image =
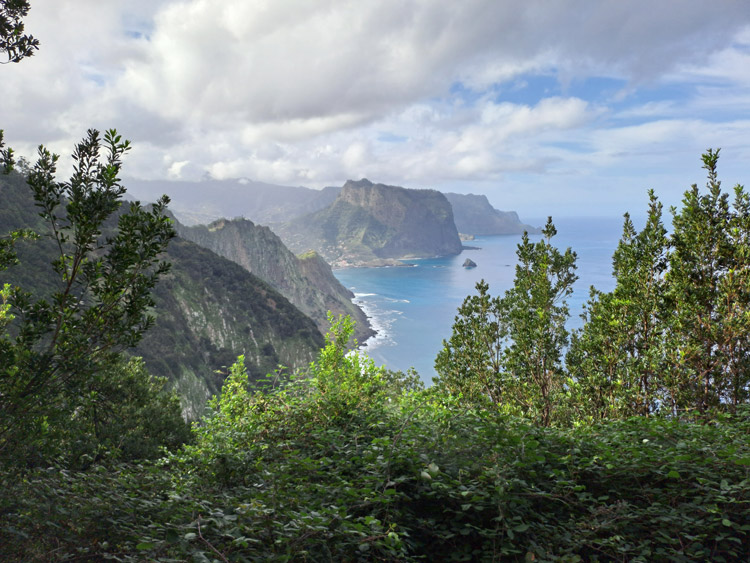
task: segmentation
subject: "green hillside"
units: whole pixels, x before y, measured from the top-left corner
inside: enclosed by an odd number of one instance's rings
[[[182,398],[184,413],[192,418],[198,417],[209,397],[220,389],[223,376],[215,372],[231,364],[238,355],[245,353],[252,378],[261,377],[282,365],[292,370],[306,366],[324,342],[314,322],[263,281],[236,264],[188,241],[177,238],[171,242],[166,256],[173,268],[155,289],[154,325],[133,353],[143,357],[149,371],[155,375],[168,377]],[[0,282],[9,282],[41,296],[50,295],[60,284],[50,265],[55,249],[50,239],[43,237],[33,242],[22,241],[19,245],[20,264],[0,274]],[[32,227],[43,234],[47,228],[40,219],[24,179],[18,174],[0,177],[0,232]]]

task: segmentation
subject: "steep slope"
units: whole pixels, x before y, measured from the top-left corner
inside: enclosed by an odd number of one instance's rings
[[[171,271],[158,285],[155,291],[155,324],[133,353],[143,356],[150,373],[168,377],[181,395],[185,414],[193,418],[200,413],[208,397],[220,389],[223,376],[215,371],[231,364],[239,354],[245,354],[250,375],[256,379],[276,369],[279,363],[292,369],[306,367],[323,344],[323,339],[315,324],[273,288],[238,265],[191,242],[178,238],[171,242],[166,258],[173,263]],[[50,265],[55,250],[49,239],[43,238],[37,242],[19,244],[20,265],[0,273],[0,283],[6,280],[40,296],[49,295],[59,284]],[[45,225],[40,222],[29,190],[20,175],[0,176],[0,234],[16,228],[31,227],[43,232]]]
[[[452,209],[445,196],[435,190],[414,190],[374,183],[364,179],[357,182],[348,180],[332,204],[321,210],[273,227],[292,250],[299,253],[312,248],[335,266],[395,264],[397,259],[459,254],[462,248],[453,219]]]
[[[173,263],[171,273],[155,288],[156,321],[154,326],[134,352],[141,355],[152,373],[169,377],[185,401],[186,410],[193,416],[210,395],[219,391],[224,376],[215,371],[232,364],[239,354],[245,354],[250,376],[256,379],[274,371],[280,365],[293,370],[306,367],[323,344],[323,338],[312,320],[296,308],[283,296],[260,279],[237,264],[178,236],[170,245],[167,258]]]
[[[290,300],[299,309],[314,320],[323,335],[329,328],[327,314],[329,310],[335,315],[349,315],[357,322],[356,337],[361,342],[374,334],[363,311],[351,302],[354,295],[338,282],[327,263],[315,254],[296,257],[268,227],[259,226],[246,219],[222,219],[205,226],[187,227],[177,223],[176,228],[180,236],[231,260],[259,277]]]
[[[155,201],[157,197],[164,193],[170,196],[171,200],[170,208],[184,225],[206,224],[221,218],[244,217],[260,224],[286,221],[322,208],[328,205],[335,199],[339,188],[326,188],[319,190],[270,184],[243,179],[241,180],[209,180],[198,182],[129,180],[126,184],[131,194],[145,201]]]
[[[478,235],[489,235],[520,234],[526,231],[530,233],[539,233],[540,229],[522,223],[515,211],[500,211],[492,207],[485,195],[445,193],[446,197],[453,207],[454,220],[458,231],[463,234]]]

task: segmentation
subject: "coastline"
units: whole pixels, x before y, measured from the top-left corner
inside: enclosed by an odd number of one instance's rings
[[[362,342],[357,342],[357,350],[362,351],[373,350],[387,343],[391,338],[387,330],[389,323],[383,319],[383,315],[375,313],[374,308],[361,298],[374,296],[377,294],[371,293],[355,293],[352,302],[362,310],[367,318],[370,328],[374,334],[368,337]]]

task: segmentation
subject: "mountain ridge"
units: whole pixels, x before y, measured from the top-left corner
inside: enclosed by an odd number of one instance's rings
[[[208,225],[184,226],[176,220],[175,227],[180,236],[236,263],[259,277],[290,300],[293,304],[315,322],[322,335],[329,329],[327,314],[330,310],[335,316],[348,315],[356,322],[355,336],[361,342],[374,335],[366,315],[353,301],[354,294],[338,282],[328,264],[317,253],[295,256],[269,227],[257,225],[246,218],[218,219]]]
[[[232,364],[238,355],[244,354],[250,377],[256,381],[277,369],[280,363],[291,370],[307,368],[325,342],[314,322],[295,307],[285,297],[259,278],[233,262],[180,237],[176,237],[169,244],[165,258],[172,263],[172,268],[158,283],[153,293],[156,304],[154,310],[155,322],[138,346],[128,353],[142,356],[150,373],[167,377],[180,396],[184,415],[192,420],[199,417],[208,398],[220,390],[224,375],[216,371]],[[0,281],[17,285],[39,297],[45,297],[58,290],[60,281],[50,264],[57,249],[47,236],[35,241],[20,241],[17,247],[20,263],[0,273]],[[47,228],[39,216],[29,189],[21,175],[14,173],[0,177],[0,235],[18,228],[32,228],[43,234]]]

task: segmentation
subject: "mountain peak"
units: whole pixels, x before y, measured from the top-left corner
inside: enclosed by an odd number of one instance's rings
[[[348,179],[344,185],[344,188],[353,188],[370,187],[374,185],[373,183],[366,178],[362,178],[359,181]]]

